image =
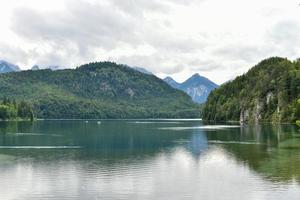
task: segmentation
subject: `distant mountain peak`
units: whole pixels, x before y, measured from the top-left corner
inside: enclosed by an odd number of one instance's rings
[[[20,71],[20,68],[16,65],[10,63],[4,60],[0,60],[0,73],[4,73],[13,72]]]
[[[163,79],[163,80],[168,81],[175,81],[176,82],[172,77],[168,76]]]
[[[34,65],[31,69],[32,70],[39,70],[40,69],[38,65]]]
[[[179,83],[172,78],[173,77],[168,76],[163,79],[163,80],[170,85],[170,86],[174,88],[179,89],[180,83]]]
[[[196,77],[201,77],[199,73],[194,73],[196,74],[193,74],[191,78]]]
[[[66,69],[66,67],[64,67],[56,65],[51,66],[41,67],[37,65],[33,65],[35,66],[32,66],[31,70],[34,70],[32,71],[37,70],[49,69],[53,71],[54,71]]]
[[[201,76],[198,72],[192,75],[192,76],[182,83],[177,82],[169,76],[164,79],[164,81],[174,88],[179,89],[185,92],[191,97],[194,102],[199,103],[204,103],[206,100],[208,96],[211,91],[218,87],[219,86],[205,77]]]

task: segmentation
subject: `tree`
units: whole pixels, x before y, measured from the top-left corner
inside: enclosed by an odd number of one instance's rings
[[[5,120],[9,119],[13,119],[17,117],[17,113],[16,109],[12,106],[8,105],[1,105],[0,103],[0,119]]]
[[[17,101],[9,99],[10,98],[4,98],[2,102],[0,104],[0,120],[10,120],[19,118],[22,119],[28,119],[33,120],[34,118],[33,111],[31,105],[23,101],[22,101],[19,103],[17,103]]]
[[[299,117],[300,113],[300,99],[298,99],[297,104],[297,113],[298,117],[297,115],[298,119],[297,121],[296,119],[296,123],[299,127],[300,125],[300,115]]]
[[[32,107],[27,103],[23,101],[22,100],[18,106],[17,105],[18,109],[18,112],[17,110],[18,116],[19,117],[24,119],[28,119],[33,120],[33,114]]]

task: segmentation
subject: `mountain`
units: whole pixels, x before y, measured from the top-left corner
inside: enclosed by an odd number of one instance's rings
[[[142,73],[150,75],[153,75],[153,73],[141,67],[131,67],[134,69]]]
[[[33,103],[34,113],[38,118],[160,118],[199,117],[199,107],[191,101],[189,97],[183,92],[172,88],[162,80],[153,75],[144,74],[130,68],[110,62],[98,62],[83,65],[75,69],[69,69],[54,71],[48,69],[35,71],[29,70],[16,73],[0,74],[0,98],[7,97],[18,101],[23,100]]]
[[[39,66],[38,65],[34,65],[31,69],[32,70],[40,70]]]
[[[65,67],[59,66],[53,65],[55,66],[40,67],[38,65],[34,65],[31,69],[32,70],[38,70],[45,69],[49,69],[53,71],[62,70],[67,68]]]
[[[54,66],[48,66],[45,68],[43,69],[49,69],[53,71],[67,69],[65,67],[53,65]]]
[[[170,77],[167,77],[163,80],[166,82],[171,86],[174,88],[179,89],[185,92],[191,97],[194,102],[199,103],[204,103],[206,100],[210,92],[218,87],[218,85],[206,78],[196,73],[191,77],[184,82],[183,83],[179,83],[174,80]]]
[[[6,61],[2,60],[0,60],[0,73],[6,73],[11,72],[20,71],[20,68],[16,65],[14,65]]]
[[[269,122],[294,122],[297,118],[300,119],[300,105],[297,105],[297,101],[300,97],[300,60],[290,61],[288,59],[277,57],[273,57],[262,61],[252,68],[245,74],[236,78],[234,80],[224,84],[210,94],[203,110],[203,119],[207,120],[222,121],[230,121],[228,120],[239,121],[242,123],[253,122],[257,123],[266,121]]]
[[[169,76],[167,76],[167,77],[163,79],[166,83],[167,83],[172,87],[178,89],[179,89],[180,85],[180,83],[176,82],[174,79]]]
[[[181,84],[179,89],[186,92],[189,96],[191,96],[194,102],[200,103],[204,103],[206,100],[210,92],[218,87],[219,86],[208,79],[202,76],[201,77],[198,73],[196,74],[195,74],[191,77]]]

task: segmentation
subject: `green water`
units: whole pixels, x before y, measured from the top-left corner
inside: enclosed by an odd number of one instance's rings
[[[230,200],[251,199],[300,199],[300,133],[296,127],[291,125],[274,126],[268,125],[255,126],[217,125],[205,125],[200,121],[176,120],[123,120],[99,121],[38,121],[33,123],[27,122],[0,122],[0,199],[6,200],[15,199],[29,200],[42,199],[126,199],[130,200],[183,199],[226,199]]]

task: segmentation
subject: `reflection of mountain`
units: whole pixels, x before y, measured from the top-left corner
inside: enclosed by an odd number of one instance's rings
[[[201,153],[208,149],[208,144],[207,137],[205,133],[201,131],[194,130],[192,134],[189,142],[187,147],[190,152],[194,155],[196,156],[200,156]]]

